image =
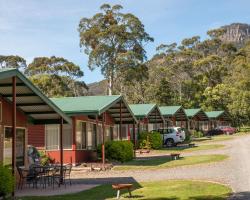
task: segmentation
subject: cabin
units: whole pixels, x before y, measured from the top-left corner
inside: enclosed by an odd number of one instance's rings
[[[6,68],[4,69],[0,69],[0,163],[11,166],[13,176],[17,177],[16,174],[16,166],[23,166],[28,167],[29,164],[27,156],[28,144],[28,128],[30,124],[41,124],[50,123],[57,124],[62,127],[65,124],[71,124],[71,119],[67,116],[49,99],[24,76],[19,70],[15,69]],[[59,145],[60,154],[59,155],[61,166],[63,157],[62,152],[62,145]],[[59,136],[61,142],[64,141],[61,130]]]
[[[185,109],[185,112],[188,118],[188,130],[198,130],[205,131],[209,130],[209,119],[205,112],[202,109],[198,108],[196,109]]]
[[[157,104],[130,104],[129,106],[134,115],[138,121],[138,126],[137,128],[138,132],[145,131],[149,131],[158,129],[164,127],[164,119]]]
[[[209,129],[211,129],[215,128],[219,126],[231,126],[231,119],[228,113],[224,111],[209,111],[211,112],[206,112],[207,117],[208,115],[209,121]]]
[[[188,119],[184,109],[182,106],[160,106],[159,108],[162,115],[163,116],[166,123],[166,127],[170,127],[175,126],[185,128],[187,128],[187,123]]]
[[[51,101],[62,110],[64,114],[71,118],[72,124],[63,126],[63,133],[65,138],[67,137],[63,145],[64,163],[71,163],[74,165],[84,162],[97,160],[97,154],[96,152],[98,145],[103,144],[107,141],[114,140],[130,140],[130,134],[128,126],[130,125],[134,126],[137,122],[135,117],[130,108],[122,96],[118,95],[114,95],[112,96],[90,96],[74,97],[52,98]],[[45,125],[32,125],[28,127],[28,144],[32,145],[41,150],[44,150],[55,162],[59,162],[59,126],[56,124],[47,124]]]

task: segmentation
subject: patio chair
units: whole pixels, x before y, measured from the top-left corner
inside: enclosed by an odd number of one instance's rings
[[[71,185],[72,185],[71,178],[71,176],[72,164],[66,164],[68,165],[64,166],[64,174],[63,181],[65,185],[66,188],[66,181],[68,180],[70,184]]]
[[[33,184],[33,188],[36,184],[36,178],[35,174],[29,172],[31,171],[27,169],[23,169],[19,166],[17,166],[17,169],[19,176],[18,189],[22,189],[24,184],[27,183],[28,183],[30,187],[31,182]]]

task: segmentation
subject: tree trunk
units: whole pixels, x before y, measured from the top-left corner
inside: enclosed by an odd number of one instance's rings
[[[113,85],[111,76],[109,76],[108,81],[108,95],[111,96],[112,95],[112,91]]]

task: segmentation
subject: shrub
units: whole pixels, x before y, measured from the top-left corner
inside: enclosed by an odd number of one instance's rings
[[[158,132],[150,132],[149,135],[149,140],[153,149],[159,149],[161,148],[163,143],[161,134]]]
[[[53,162],[53,160],[49,157],[51,156],[49,156],[43,151],[39,151],[40,158],[40,162],[42,166],[45,166]]]
[[[151,133],[145,132],[141,132],[138,136],[138,138],[139,148],[143,148],[148,149],[148,148],[159,149],[162,147],[162,138],[160,133],[156,132],[149,132]]]
[[[184,129],[185,133],[185,142],[191,142],[192,136],[191,138],[191,133],[188,129]]]
[[[129,141],[109,141],[105,143],[105,157],[110,160],[113,160],[123,162],[129,161],[133,159],[133,144]],[[101,153],[102,153],[101,149],[101,145],[98,145],[97,152],[99,157],[101,157]]]
[[[149,134],[146,132],[141,132],[140,134],[139,132],[138,139],[138,144],[139,148],[144,149],[151,149],[151,143],[149,138]]]
[[[203,132],[194,130],[192,134],[194,138],[200,138],[204,136]]]
[[[14,176],[13,178],[11,170],[7,167],[6,167],[1,164],[0,165],[0,196],[4,196],[10,194],[12,191],[13,193],[14,183]]]

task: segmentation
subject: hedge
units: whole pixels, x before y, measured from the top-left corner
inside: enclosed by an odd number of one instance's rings
[[[139,133],[138,138],[139,148],[146,148],[159,149],[161,148],[163,143],[161,134],[158,132],[152,131],[154,132],[143,132]]]
[[[14,178],[13,178],[11,170],[7,167],[6,167],[1,164],[0,165],[0,197],[3,196],[7,195],[13,192],[14,184]]]
[[[110,160],[113,160],[123,162],[129,161],[133,159],[134,152],[133,151],[133,146],[132,142],[128,141],[109,141],[105,143],[105,157]],[[101,157],[101,153],[102,153],[101,149],[101,145],[98,145],[97,152],[99,157]]]

